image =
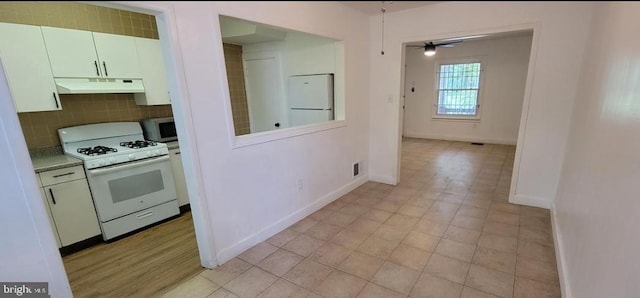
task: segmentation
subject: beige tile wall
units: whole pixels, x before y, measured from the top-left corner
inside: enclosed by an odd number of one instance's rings
[[[27,145],[30,150],[61,145],[56,131],[60,128],[86,124],[126,121],[139,121],[146,118],[165,117],[172,116],[171,105],[155,106],[139,106],[135,104],[133,94],[72,94],[60,96],[62,107],[62,111],[55,111],[24,113],[18,114]]]
[[[57,27],[132,36],[158,39],[158,35],[155,16],[114,9],[75,2],[23,2],[8,1],[0,3],[0,22]]]
[[[121,121],[138,121],[147,118],[172,116],[171,106],[137,106],[134,101],[133,94],[80,94],[76,95],[60,95],[61,102],[63,109],[59,111],[24,113],[18,114],[24,135],[29,149],[37,149],[56,146],[60,145],[57,133],[57,129],[65,127],[87,124]],[[158,35],[156,23],[154,16],[74,2],[0,2],[0,22],[57,27],[157,39]]]
[[[242,58],[242,46],[224,43],[223,46],[228,80],[231,100],[232,111],[236,135],[250,134],[250,127],[247,102],[247,98],[245,88]]]

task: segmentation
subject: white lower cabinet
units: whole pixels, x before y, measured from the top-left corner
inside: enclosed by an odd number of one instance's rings
[[[57,229],[50,210],[49,204],[46,204],[45,209],[46,209],[49,220],[51,223],[51,225],[55,240],[58,248],[61,248],[60,237],[58,236]],[[46,202],[46,196],[43,188],[41,187],[40,189],[42,197]]]
[[[67,168],[43,172],[39,173],[44,198],[46,199],[49,210],[50,217],[61,246],[67,246],[78,242],[101,234],[101,232],[93,202],[86,178],[82,166]]]
[[[180,149],[173,149],[169,151],[170,159],[172,167],[176,191],[178,198],[179,207],[181,206],[189,204],[189,200],[186,185],[186,180],[184,175],[183,166],[180,153]]]

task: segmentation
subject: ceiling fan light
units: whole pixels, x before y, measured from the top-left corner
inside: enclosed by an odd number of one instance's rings
[[[431,50],[425,50],[424,55],[427,56],[434,56],[436,53],[435,49]]]
[[[427,56],[434,56],[436,53],[436,46],[432,44],[426,44],[425,47],[424,55]]]
[[[424,55],[427,56],[433,56],[437,53],[436,52],[435,48],[427,48],[426,50],[425,48]]]

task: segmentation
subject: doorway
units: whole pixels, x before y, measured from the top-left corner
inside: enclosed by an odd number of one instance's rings
[[[515,158],[510,183],[503,183],[499,196],[505,200],[511,198],[517,178],[518,161],[520,154],[520,140],[525,122],[531,73],[530,69],[534,58],[534,28],[515,28],[510,31],[463,35],[434,41],[424,40],[405,43],[403,57],[405,69],[402,75],[402,93],[403,101],[400,122],[401,136],[400,147],[407,138],[453,141],[468,145],[475,144],[479,146],[483,144],[514,146]],[[430,42],[445,45],[436,47],[435,55],[429,56],[425,53]],[[399,168],[405,164],[399,156]],[[471,188],[471,183],[465,187]],[[474,66],[477,72],[473,72]]]

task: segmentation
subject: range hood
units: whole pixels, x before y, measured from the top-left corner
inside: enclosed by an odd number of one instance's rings
[[[59,94],[84,94],[107,93],[143,93],[145,92],[143,84],[141,79],[115,79],[93,78],[55,78],[56,87]]]

